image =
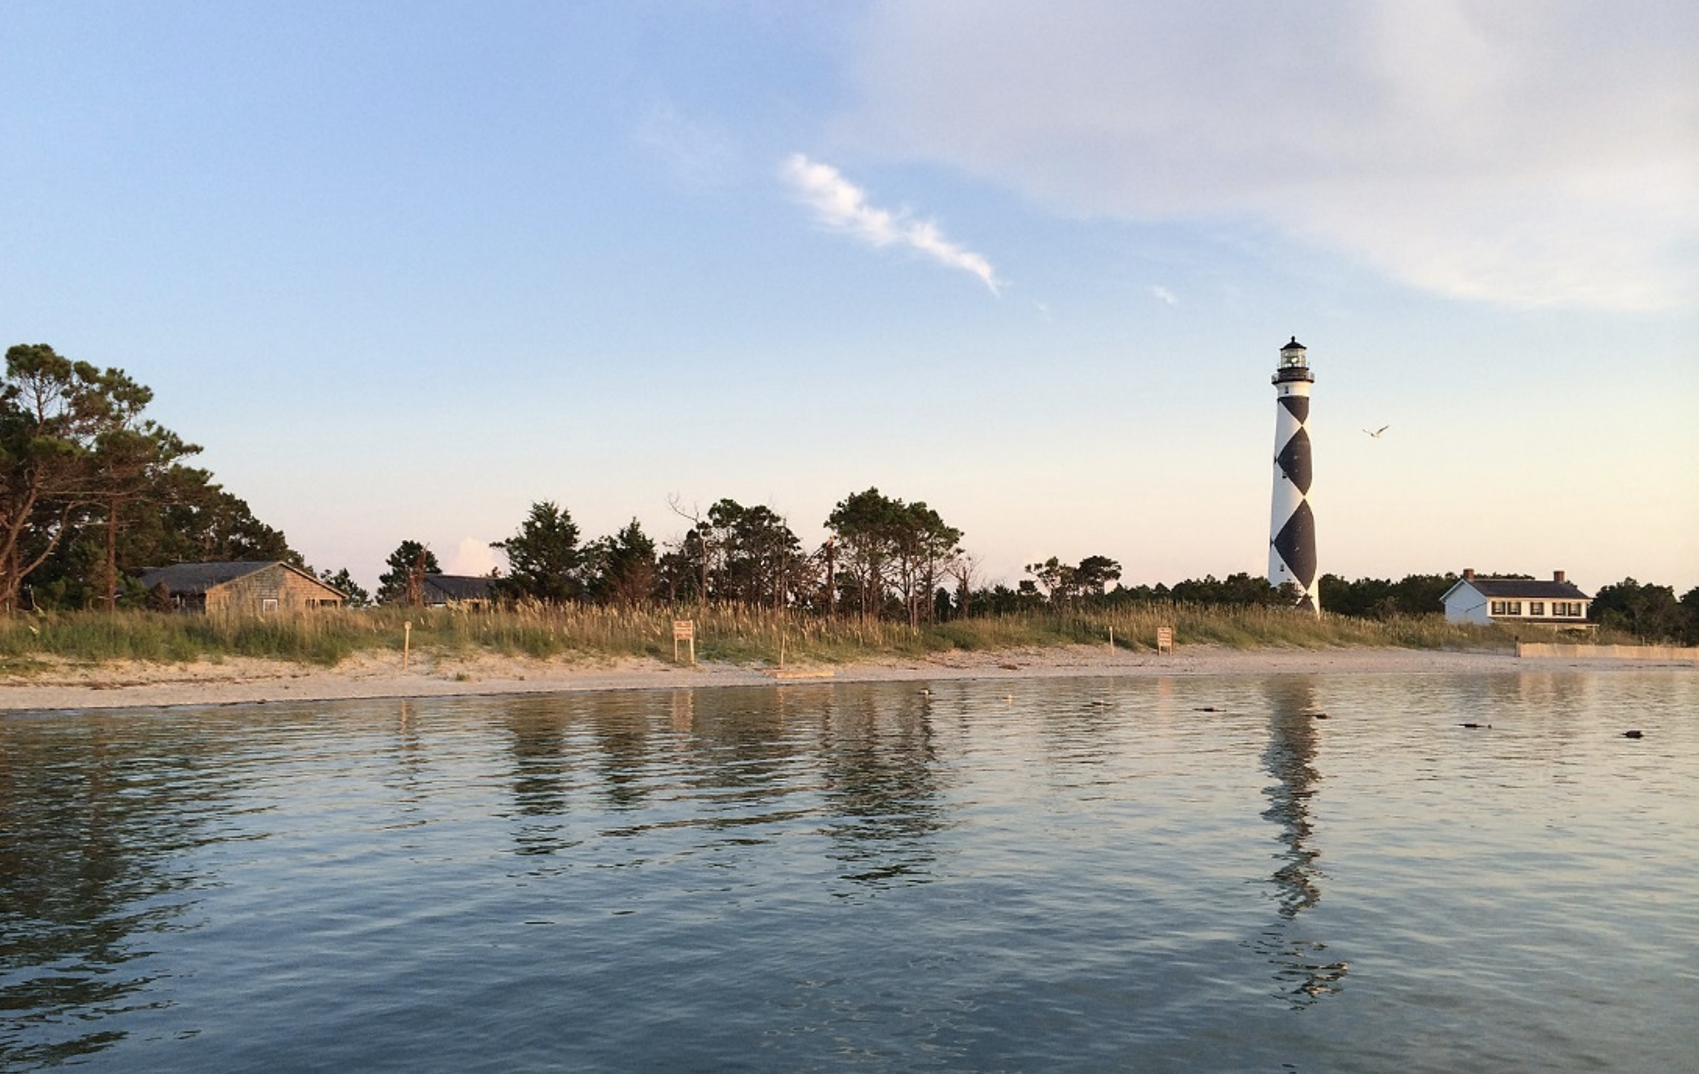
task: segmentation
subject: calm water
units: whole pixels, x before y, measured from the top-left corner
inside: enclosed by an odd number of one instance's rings
[[[1208,678],[855,685],[0,717],[0,1069],[71,1065],[99,1071],[1241,1071],[1680,1071],[1697,1065],[1697,678],[1690,670],[1469,676]]]

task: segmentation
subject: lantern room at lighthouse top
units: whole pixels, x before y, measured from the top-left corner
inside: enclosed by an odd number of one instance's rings
[[[1308,368],[1305,347],[1297,341],[1296,336],[1291,338],[1289,343],[1281,348],[1278,369],[1271,379],[1271,383],[1279,386],[1299,382],[1309,383],[1314,381],[1314,376]],[[1283,387],[1281,394],[1286,394],[1288,389]]]

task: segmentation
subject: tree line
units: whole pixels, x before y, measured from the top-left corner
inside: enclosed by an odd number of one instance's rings
[[[908,502],[871,488],[845,496],[822,522],[829,536],[817,548],[807,550],[784,518],[768,507],[720,499],[704,510],[669,501],[684,528],[676,540],[659,545],[635,519],[612,535],[586,540],[567,508],[551,501],[534,502],[512,536],[492,543],[508,567],[490,578],[491,595],[503,601],[690,604],[708,602],[900,620],[914,626],[961,617],[1136,603],[1260,606],[1292,605],[1297,596],[1248,573],[1131,587],[1121,584],[1122,566],[1108,555],[1090,555],[1073,564],[1054,556],[1027,565],[1017,585],[986,584],[960,530],[923,501]],[[282,533],[254,517],[247,504],[188,462],[201,450],[144,415],[153,393],[121,371],[67,359],[45,344],[11,346],[0,386],[0,608],[112,608],[146,602],[137,577],[145,568],[183,561],[280,560],[310,570]],[[1623,580],[1596,593],[1590,613],[1595,622],[1644,637],[1695,642],[1697,590],[1678,598],[1670,588]],[[1332,614],[1373,618],[1433,615],[1456,574],[1385,580],[1321,576],[1321,603]],[[420,603],[424,576],[443,572],[426,543],[406,539],[387,560],[376,594],[367,594],[346,568],[317,574],[358,603]]]
[[[1652,641],[1661,640],[1692,646],[1700,643],[1700,587],[1692,588],[1679,598],[1672,587],[1638,583],[1633,577],[1597,589],[1589,607],[1589,622]],[[1430,614],[1439,608],[1443,596],[1460,578],[1454,573],[1407,576],[1398,582],[1370,578],[1349,582],[1335,575],[1324,574],[1320,580],[1321,605],[1331,613],[1357,617],[1382,619]],[[1483,577],[1525,578],[1529,575],[1483,572]]]
[[[548,500],[534,503],[514,534],[491,545],[506,558],[507,570],[490,577],[491,595],[507,601],[687,604],[709,602],[906,619],[913,625],[936,620],[941,610],[933,594],[949,581],[960,591],[971,582],[971,559],[959,543],[962,534],[923,502],[908,503],[870,488],[842,500],[824,522],[831,535],[819,548],[808,552],[785,519],[764,505],[747,506],[725,497],[703,511],[672,506],[688,524],[680,539],[660,548],[635,519],[613,535],[585,542],[568,509]],[[435,556],[418,540],[406,540],[388,557],[375,598],[379,603],[419,603],[424,575],[441,573]],[[350,594],[361,600],[367,596],[356,587]],[[325,580],[346,580],[346,570]]]
[[[45,344],[10,346],[0,387],[0,613],[24,607],[116,607],[134,586],[128,573],[139,566],[191,561],[277,559],[304,565],[282,534],[255,518],[246,503],[217,484],[208,471],[187,464],[201,449],[143,415],[153,393],[120,370],[67,359]]]

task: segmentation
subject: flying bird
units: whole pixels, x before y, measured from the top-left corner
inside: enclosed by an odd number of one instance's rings
[[[1390,425],[1384,425],[1378,429],[1373,431],[1367,429],[1362,430],[1373,439],[1379,439],[1390,427]]]

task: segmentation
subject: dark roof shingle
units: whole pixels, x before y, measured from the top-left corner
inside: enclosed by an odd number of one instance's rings
[[[235,580],[273,565],[274,561],[242,561],[236,562],[185,563],[148,570],[142,574],[141,581],[144,588],[151,590],[162,582],[174,594],[201,594],[212,588]]]
[[[1591,600],[1589,596],[1572,583],[1567,581],[1475,577],[1465,581],[1484,596],[1499,599],[1572,600]]]
[[[491,578],[484,576],[465,576],[441,574],[427,574],[424,578],[425,597],[428,603],[437,601],[452,602],[485,601],[491,599]]]

